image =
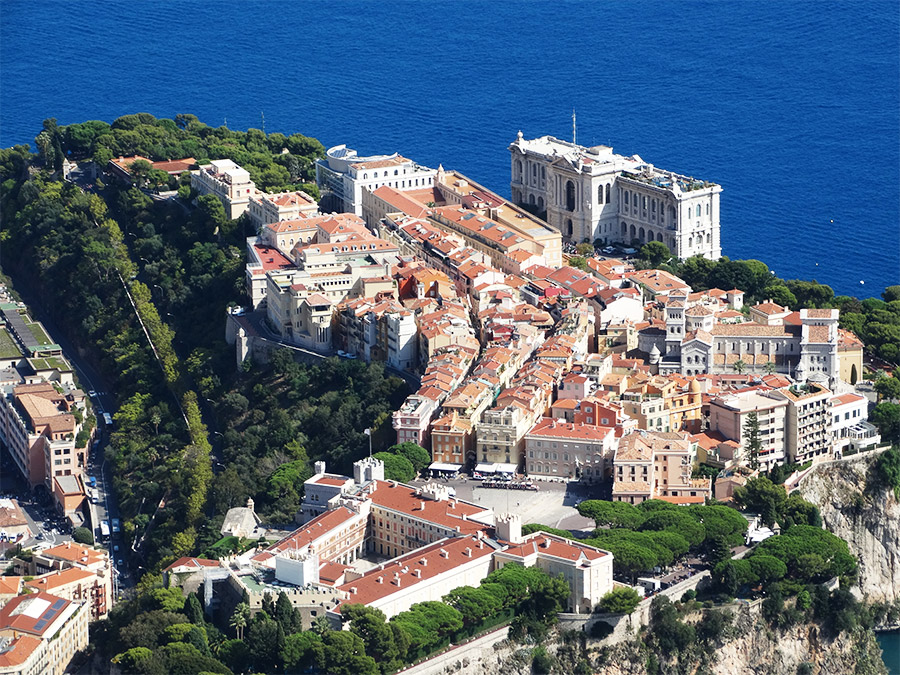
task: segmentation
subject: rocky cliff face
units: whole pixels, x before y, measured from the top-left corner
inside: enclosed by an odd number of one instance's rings
[[[892,491],[866,489],[866,479],[872,463],[871,458],[828,465],[811,473],[800,483],[799,490],[804,498],[818,506],[827,529],[847,542],[850,550],[859,560],[859,588],[869,601],[895,602],[900,599],[900,505]]]
[[[783,631],[773,631],[754,613],[743,611],[737,618],[730,635],[714,650],[692,650],[680,656],[666,655],[660,657],[658,673],[665,675],[669,673],[724,675],[796,675],[799,671],[813,675],[886,675],[887,671],[881,659],[881,652],[872,632],[863,630],[830,638],[816,624],[801,624]],[[546,648],[554,658],[554,673],[590,672],[596,675],[649,675],[647,653],[638,640],[622,642],[606,648],[599,647],[599,642],[561,639]],[[485,658],[466,663],[464,668],[447,668],[445,672],[474,673],[481,675],[529,675],[532,671],[530,649],[507,644],[498,647]]]

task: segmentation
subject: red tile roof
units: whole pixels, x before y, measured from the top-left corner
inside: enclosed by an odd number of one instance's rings
[[[440,541],[400,557],[371,570],[362,577],[339,586],[339,589],[350,595],[342,604],[370,604],[401,590],[409,588],[473,560],[492,555],[494,549],[475,536],[465,536]]]
[[[106,553],[101,551],[72,542],[67,542],[63,544],[44,550],[40,555],[47,557],[63,559],[71,562],[75,562],[83,564],[91,564],[105,561],[109,561]]]
[[[163,572],[168,572],[175,568],[184,567],[190,567],[198,569],[205,567],[218,567],[220,564],[218,560],[210,560],[201,558],[187,557],[180,558],[163,570]]]
[[[357,515],[348,508],[342,506],[326,512],[316,517],[261,553],[252,557],[252,561],[261,562],[266,561],[282,551],[302,548],[312,543],[329,532]]]
[[[406,515],[413,518],[430,522],[454,530],[458,529],[461,534],[469,534],[488,529],[487,525],[471,520],[471,517],[483,513],[486,509],[453,498],[440,501],[435,501],[423,495],[416,494],[416,489],[403,484],[394,484],[384,481],[376,481],[377,488],[370,496],[374,505]]]
[[[540,533],[536,534],[522,544],[511,546],[502,554],[524,558],[537,554],[550,556],[570,561],[576,561],[583,557],[589,560],[596,560],[608,556],[607,552],[557,536]]]
[[[96,576],[94,573],[77,568],[69,568],[65,570],[57,570],[36,578],[31,581],[25,582],[25,585],[33,589],[50,591],[55,588],[91,578]]]
[[[6,650],[0,653],[0,669],[10,669],[20,666],[25,663],[28,659],[41,644],[41,639],[27,635],[22,635],[12,639],[9,644]]]
[[[11,600],[0,609],[0,631],[10,630],[38,636],[43,636],[55,622],[56,619],[72,602],[42,591],[36,593],[21,595]]]

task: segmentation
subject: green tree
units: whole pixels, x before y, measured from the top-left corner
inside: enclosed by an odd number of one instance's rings
[[[464,625],[468,627],[479,624],[487,618],[498,613],[501,608],[501,603],[497,598],[481,588],[462,586],[453,590],[442,598],[444,602],[460,612]]]
[[[88,545],[94,545],[94,540],[93,535],[89,529],[84,527],[78,527],[73,530],[73,540],[77,543]]]
[[[661,264],[669,260],[672,255],[670,250],[664,243],[656,241],[651,241],[641,247],[638,254],[640,258],[648,263],[651,268],[656,268]]]
[[[580,515],[593,519],[597,527],[612,527],[637,528],[644,519],[644,514],[632,505],[625,502],[614,502],[599,500],[585,500],[580,503],[577,508]]]
[[[878,428],[883,440],[892,443],[900,443],[900,404],[885,402],[881,402],[872,409],[869,416],[869,421]]]
[[[813,504],[804,500],[799,494],[795,493],[788,497],[781,509],[781,515],[780,522],[784,528],[788,528],[794,525],[810,525],[814,527],[822,527],[822,521],[821,515],[817,507]]]
[[[875,463],[875,474],[880,482],[886,487],[893,490],[897,499],[900,500],[900,448],[894,446],[888,450],[881,453]]]
[[[591,257],[594,253],[594,248],[592,244],[588,243],[581,243],[576,246],[576,251],[579,256],[586,257]]]
[[[749,562],[753,573],[759,581],[765,584],[782,579],[787,575],[787,568],[786,564],[777,558],[767,555],[755,555],[750,558]]]
[[[275,607],[275,619],[286,635],[299,631],[302,626],[302,619],[298,610],[294,608],[285,592],[281,591],[278,595]]]
[[[697,635],[698,638],[709,644],[715,644],[721,639],[730,623],[731,615],[719,610],[711,610],[703,613],[703,617],[696,627]]]
[[[282,659],[286,673],[303,673],[314,667],[316,663],[323,660],[323,646],[321,636],[313,631],[305,631],[287,636],[282,654]]]
[[[587,259],[581,256],[569,256],[567,263],[570,266],[583,271],[588,271]]]
[[[405,457],[401,455],[397,455],[387,452],[380,452],[373,455],[376,459],[383,461],[385,466],[385,480],[394,480],[403,483],[407,483],[415,478],[416,472],[411,462]]]
[[[762,444],[760,440],[760,429],[757,412],[752,410],[747,416],[744,428],[744,433],[746,436],[746,445],[749,457],[749,467],[754,471],[759,468],[759,455],[762,449]]]
[[[597,611],[616,614],[631,614],[641,601],[641,596],[632,588],[623,586],[615,588],[602,597],[597,607]]]
[[[741,374],[745,371],[746,367],[746,363],[741,359],[739,359],[733,363],[733,368],[736,373]]]
[[[641,530],[664,530],[674,532],[684,537],[693,548],[702,544],[706,536],[705,526],[682,509],[677,510],[661,510],[650,514],[641,525]]]
[[[427,467],[431,464],[431,455],[424,447],[412,442],[404,442],[390,446],[387,452],[405,457],[412,465],[417,474]]]
[[[384,613],[377,609],[367,607],[363,605],[344,605],[341,610],[342,618],[350,623],[350,631],[360,637],[365,645],[365,653],[374,659],[384,674],[397,670],[402,664],[400,658],[401,652],[396,643],[394,632],[391,625],[387,623]]]
[[[749,479],[746,484],[735,489],[734,500],[738,507],[759,514],[764,522],[770,527],[774,525],[780,515],[782,507],[786,499],[786,491],[782,485],[776,485],[764,475],[756,478]]]
[[[230,619],[229,625],[235,629],[238,640],[243,640],[243,632],[250,620],[251,613],[249,605],[243,602],[237,605],[234,610]]]
[[[323,672],[335,675],[378,675],[379,669],[374,659],[366,654],[364,641],[357,635],[351,632],[343,631],[331,631],[322,636],[322,648],[317,653],[318,658],[317,667]]]
[[[254,669],[259,672],[274,672],[281,664],[281,657],[285,644],[285,636],[281,626],[264,612],[259,612],[249,626],[247,641],[250,647],[250,656]]]
[[[187,596],[184,607],[184,612],[190,622],[195,625],[202,626],[205,624],[205,620],[202,607],[196,593],[192,593]]]
[[[900,399],[900,380],[897,376],[897,371],[894,376],[890,377],[883,376],[877,379],[874,385],[874,389],[878,395],[879,402],[885,400],[895,401]]]

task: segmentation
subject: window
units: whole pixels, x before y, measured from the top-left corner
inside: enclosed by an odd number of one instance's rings
[[[696,216],[699,217],[701,216],[701,205],[698,204],[696,208]]]
[[[605,198],[606,203],[610,203],[610,194],[611,184],[607,184],[606,187],[606,195],[605,193],[606,200]]]
[[[599,185],[598,188],[598,198],[597,196],[598,203],[602,205],[604,202],[604,198],[603,185]]]
[[[566,184],[566,210],[571,212],[575,210],[575,185],[570,179]]]

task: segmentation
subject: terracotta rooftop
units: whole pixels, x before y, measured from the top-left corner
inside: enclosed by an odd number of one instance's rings
[[[767,315],[779,314],[785,312],[786,308],[772,302],[767,301],[753,306],[752,309]]]
[[[350,595],[340,604],[370,604],[395,593],[409,588],[479,558],[492,555],[495,549],[476,536],[464,536],[440,541],[395,559],[367,572],[364,576],[337,587]]]
[[[370,495],[373,505],[402,514],[414,519],[426,521],[452,530],[456,530],[461,534],[473,534],[487,529],[487,525],[474,521],[472,517],[484,513],[484,508],[455,498],[439,501],[435,501],[423,495],[417,494],[416,488],[398,483],[392,484],[386,481],[377,481],[377,489]]]
[[[53,627],[57,619],[72,602],[42,591],[36,593],[20,595],[10,601],[0,609],[0,632],[12,631],[24,633],[36,636],[42,636]]]
[[[219,567],[220,565],[219,560],[210,560],[201,558],[189,557],[181,557],[162,571],[167,572],[177,568],[184,567],[199,569],[206,567]]]
[[[4,672],[20,672],[17,668],[25,663],[31,656],[41,643],[40,638],[28,635],[19,635],[11,640],[4,651],[0,652],[0,669]]]
[[[53,589],[73,583],[91,578],[97,576],[93,573],[79,568],[70,568],[63,570],[57,570],[36,578],[31,581],[25,582],[25,585],[32,589],[52,592]]]
[[[40,555],[46,557],[61,559],[86,565],[104,562],[108,562],[109,558],[105,552],[73,542],[65,542],[67,543],[43,550]]]
[[[302,549],[357,515],[348,508],[342,506],[328,511],[316,517],[261,553],[251,557],[254,562],[263,562],[286,550]]]
[[[571,561],[577,561],[583,558],[589,560],[595,560],[606,557],[608,553],[596,548],[557,536],[538,532],[522,544],[512,545],[503,552],[504,555],[515,556],[524,559],[534,555],[543,555]]]
[[[562,423],[552,419],[542,419],[528,432],[527,436],[536,436],[598,442],[603,440],[613,431],[613,427],[607,427],[574,423]]]

